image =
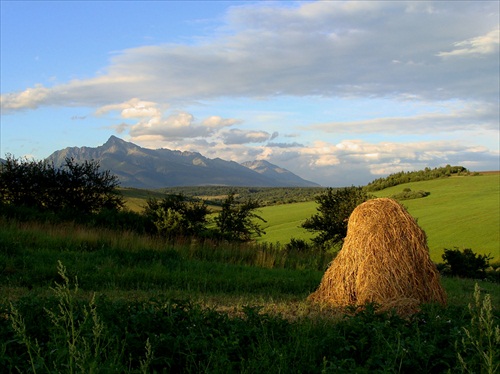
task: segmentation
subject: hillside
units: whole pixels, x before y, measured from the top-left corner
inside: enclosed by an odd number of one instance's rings
[[[196,152],[184,152],[165,149],[158,149],[154,150],[140,147],[111,135],[107,142],[101,146],[95,147],[69,147],[55,152],[46,159],[58,165],[62,165],[66,157],[72,157],[78,162],[95,159],[99,161],[102,169],[109,170],[119,178],[122,187],[129,187],[151,189],[178,186],[190,186],[213,185],[260,187],[306,187],[319,186],[315,183],[305,180],[294,174],[273,164],[267,163],[265,171],[261,168],[253,169],[232,161],[223,160],[219,158],[209,159]],[[251,162],[250,166],[255,164]]]
[[[409,183],[389,188],[375,193],[378,197],[387,197],[400,192],[405,188],[430,192],[429,196],[419,199],[402,201],[403,203],[427,234],[432,260],[440,260],[444,248],[470,248],[478,253],[494,255],[496,261],[500,260],[500,173],[476,176],[464,177],[453,177],[435,180]]]
[[[475,176],[452,177],[427,181],[423,181],[403,184],[372,193],[378,197],[388,197],[401,192],[405,188],[430,192],[429,196],[418,199],[401,201],[427,234],[432,261],[441,262],[444,248],[471,248],[475,253],[490,254],[494,257],[494,261],[500,261],[500,176],[498,172]],[[259,241],[279,242],[283,244],[287,243],[292,237],[297,238],[308,239],[311,235],[299,226],[302,221],[316,213],[316,206],[314,202],[265,207],[261,209],[262,216],[268,221],[266,225],[266,234]]]

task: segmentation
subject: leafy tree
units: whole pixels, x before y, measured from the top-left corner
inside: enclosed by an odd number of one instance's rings
[[[66,208],[84,213],[95,213],[103,209],[114,209],[121,208],[124,204],[121,196],[117,190],[119,183],[117,177],[108,170],[100,172],[100,164],[96,161],[85,161],[82,163],[77,163],[71,158],[67,158],[60,172],[60,178],[62,182],[64,200]]]
[[[301,226],[309,231],[319,233],[316,237],[312,239],[317,245],[324,248],[331,247],[340,247],[347,233],[347,228],[348,218],[356,206],[369,199],[369,196],[362,187],[352,187],[337,189],[328,188],[325,193],[317,196],[315,200],[318,204],[317,213],[305,221]]]
[[[456,247],[453,249],[444,249],[444,253],[442,257],[444,261],[445,271],[451,275],[466,278],[485,278],[485,271],[489,266],[489,260],[492,258],[488,255],[480,255],[473,252],[472,249],[466,248],[461,251]]]
[[[216,226],[220,234],[225,238],[230,240],[249,241],[254,236],[260,236],[266,232],[264,231],[256,220],[266,222],[262,217],[254,213],[254,210],[260,207],[259,201],[249,198],[244,202],[239,204],[235,202],[235,196],[234,192],[230,192],[222,204],[222,208],[215,220]]]
[[[155,227],[155,231],[168,237],[181,236],[188,236],[197,235],[205,230],[205,226],[207,222],[206,217],[208,213],[208,209],[206,205],[203,201],[189,201],[181,194],[170,195],[160,200],[153,198],[148,199],[145,209],[145,214]]]
[[[74,214],[85,214],[96,213],[103,209],[119,209],[124,205],[123,200],[117,189],[119,183],[117,178],[108,171],[101,172],[99,163],[95,161],[86,161],[80,164],[76,163],[73,158],[67,158],[61,168],[56,168],[53,163],[45,161],[30,161],[26,159],[15,159],[9,155],[0,170],[0,203],[7,205],[34,208],[41,211],[49,211],[57,213],[65,211]]]

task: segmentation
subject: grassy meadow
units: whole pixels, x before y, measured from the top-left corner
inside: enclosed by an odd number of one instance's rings
[[[263,207],[260,214],[267,220],[267,234],[256,243],[246,244],[190,240],[169,241],[156,237],[81,226],[73,223],[19,222],[0,219],[0,367],[4,373],[40,373],[71,372],[100,373],[253,373],[257,372],[306,373],[413,373],[496,372],[500,363],[500,337],[494,338],[500,317],[500,284],[487,281],[442,277],[441,282],[447,294],[448,306],[428,304],[411,317],[377,313],[377,305],[369,305],[360,310],[332,308],[309,303],[306,297],[317,288],[332,254],[283,250],[276,242],[284,244],[292,238],[308,238],[308,233],[297,226],[316,211],[314,201]],[[480,253],[496,240],[498,248],[498,178],[497,174],[414,183],[380,191],[377,195],[386,197],[407,187],[429,191],[429,197],[403,202],[428,234],[433,258],[439,257],[439,246],[449,247],[467,245],[467,233],[473,233],[470,248]],[[139,209],[150,193],[138,190],[125,190],[129,205]],[[441,234],[450,235],[442,242],[436,241]]]
[[[389,197],[401,192],[406,188],[416,191],[423,190],[430,193],[428,197],[412,200],[404,200],[402,203],[427,234],[431,257],[434,262],[441,262],[444,248],[470,248],[475,252],[481,254],[490,254],[496,262],[500,260],[500,173],[491,173],[477,176],[455,177],[403,184],[372,193],[378,197]],[[267,221],[265,235],[258,239],[259,242],[279,242],[283,244],[289,242],[290,238],[303,239],[308,239],[313,235],[300,227],[301,222],[316,213],[316,204],[311,202],[264,207],[260,209],[261,214]]]
[[[460,371],[464,365],[477,371],[495,365],[500,346],[491,337],[500,316],[500,285],[486,281],[443,278],[442,283],[448,295],[448,306],[424,305],[419,313],[405,318],[390,314],[378,314],[374,305],[357,312],[318,306],[308,302],[307,297],[318,285],[330,258],[313,253],[286,253],[275,246],[256,246],[190,242],[169,242],[136,234],[86,228],[70,224],[20,223],[2,221],[0,226],[0,366],[6,372],[131,372],[252,373],[257,371],[292,373],[385,373],[389,372],[442,373]],[[492,359],[486,363],[482,352]]]

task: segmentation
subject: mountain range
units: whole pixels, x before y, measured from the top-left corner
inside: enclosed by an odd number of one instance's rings
[[[199,153],[164,149],[146,149],[112,135],[104,145],[96,147],[69,147],[52,153],[47,160],[57,166],[64,164],[65,159],[69,157],[78,162],[94,160],[99,162],[101,170],[108,170],[119,178],[120,186],[152,189],[179,186],[201,186],[214,185],[260,187],[318,187],[318,184],[304,179],[287,170],[263,160],[245,162],[243,164],[218,158],[212,159],[205,157]]]

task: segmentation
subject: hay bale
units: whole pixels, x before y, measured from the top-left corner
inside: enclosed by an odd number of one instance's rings
[[[377,303],[381,311],[394,309],[400,314],[410,314],[418,311],[420,303],[434,302],[446,304],[446,295],[439,281],[439,273],[430,258],[425,234],[405,208],[393,199],[385,198],[378,198],[363,203],[354,210],[349,218],[347,234],[342,249],[326,271],[319,287],[308,299],[314,302],[338,306],[361,306],[368,303]]]

